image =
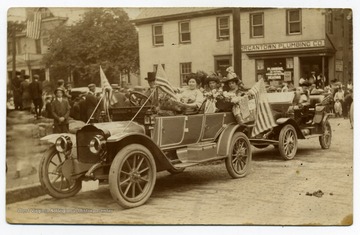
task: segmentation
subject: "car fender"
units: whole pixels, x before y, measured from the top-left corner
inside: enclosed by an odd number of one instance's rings
[[[56,140],[60,137],[62,136],[66,136],[70,137],[71,140],[73,144],[73,147],[76,147],[76,138],[75,134],[67,133],[54,133],[56,134],[52,134],[42,137],[40,140],[45,142],[55,144]]]
[[[217,155],[220,156],[228,156],[228,155],[230,151],[230,147],[231,141],[230,141],[233,135],[238,131],[244,131],[247,127],[243,125],[232,123],[233,124],[229,124],[220,135],[217,144]]]
[[[330,118],[334,116],[334,114],[330,113],[326,113],[323,118],[322,123],[324,125],[326,121]]]
[[[288,124],[292,125],[295,129],[297,133],[297,137],[300,139],[305,139],[305,137],[302,132],[295,120],[291,118],[280,118],[276,120],[276,124],[280,126],[281,128],[287,124]]]
[[[174,167],[161,149],[154,143],[152,139],[145,135],[140,133],[126,133],[122,134],[118,134],[114,136],[110,136],[107,140],[108,147],[111,149],[116,149],[116,152],[114,156],[115,158],[116,153],[122,148],[127,145],[132,144],[140,144],[146,147],[152,154],[154,158],[156,165],[157,171],[168,170],[166,169],[174,168]]]

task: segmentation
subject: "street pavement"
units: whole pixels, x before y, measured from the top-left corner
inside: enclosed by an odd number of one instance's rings
[[[112,198],[107,185],[102,185],[98,190],[80,193],[73,197],[59,200],[46,195],[20,202],[6,204],[6,217],[8,223],[83,224],[201,224],[266,225],[351,225],[353,218],[353,133],[348,120],[338,118],[330,120],[333,136],[331,149],[327,150],[321,150],[318,139],[300,140],[296,157],[290,161],[285,161],[281,159],[276,149],[270,146],[261,150],[254,148],[252,167],[248,175],[244,178],[235,180],[230,178],[223,162],[187,168],[184,173],[176,175],[170,175],[166,172],[158,173],[156,185],[152,195],[146,204],[136,208],[125,210],[119,207]]]

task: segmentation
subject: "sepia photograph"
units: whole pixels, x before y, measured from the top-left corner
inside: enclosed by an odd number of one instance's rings
[[[6,13],[6,40],[4,50],[6,61],[3,102],[7,109],[4,113],[5,185],[5,224],[9,227],[22,225],[167,225],[264,226],[334,227],[349,228],[354,225],[354,122],[353,96],[356,64],[353,47],[355,10],[350,7],[335,7],[323,5],[319,7],[229,5],[187,6],[152,6],[126,7],[119,4],[114,6],[10,6]]]

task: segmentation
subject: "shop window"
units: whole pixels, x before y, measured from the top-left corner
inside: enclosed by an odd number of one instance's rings
[[[153,43],[154,46],[160,46],[164,45],[163,27],[163,25],[153,25],[152,27]]]
[[[301,34],[301,10],[297,9],[293,9],[295,10],[287,10],[287,34],[290,35],[297,34]]]
[[[250,23],[251,37],[264,37],[264,14],[262,13],[256,13],[254,14],[250,14]]]
[[[218,17],[217,20],[217,39],[220,40],[229,40],[230,36],[230,21],[228,16],[224,17]]]
[[[188,62],[184,63],[180,63],[180,82],[183,86],[184,85],[186,84],[186,80],[187,76],[191,73],[192,69],[192,67],[191,69],[192,65],[191,62]]]
[[[215,67],[215,71],[217,74],[221,74],[224,78],[227,74],[226,69],[231,66],[232,66],[232,56],[230,55],[226,55],[222,56],[216,56],[214,57]]]
[[[261,80],[259,79],[263,78],[265,82],[269,85],[277,87],[281,85],[283,82],[292,81],[293,81],[293,58],[275,58],[271,59],[259,59],[255,61],[256,67],[256,81]]]
[[[179,39],[180,43],[190,43],[191,41],[190,25],[190,21],[185,21],[187,22],[179,22]]]

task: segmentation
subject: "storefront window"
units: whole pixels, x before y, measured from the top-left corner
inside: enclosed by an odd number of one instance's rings
[[[269,85],[274,86],[276,87],[281,85],[284,82],[289,82],[287,81],[293,82],[293,58],[274,58],[272,59],[256,60],[256,79],[257,81],[262,78],[263,78],[265,82]]]

